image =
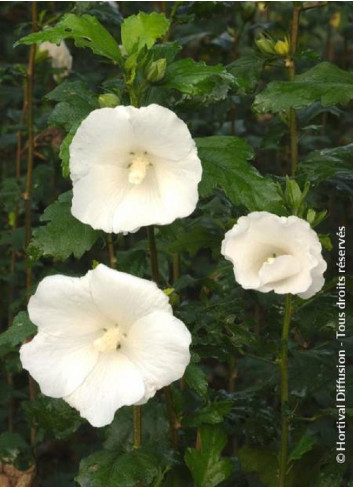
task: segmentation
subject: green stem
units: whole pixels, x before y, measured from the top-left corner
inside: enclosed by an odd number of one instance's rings
[[[152,225],[147,227],[147,233],[149,249],[151,266],[151,272],[153,281],[158,285],[159,281],[159,272],[157,250],[155,237],[154,230],[154,226]],[[171,390],[169,386],[164,388],[165,399],[167,410],[168,417],[169,421],[169,425],[170,437],[173,448],[177,449],[177,437],[176,422],[176,418],[174,410],[172,397]]]
[[[285,300],[285,305],[281,344],[281,359],[280,363],[281,385],[281,440],[279,462],[279,487],[285,487],[286,474],[287,470],[288,435],[289,426],[288,405],[289,396],[288,389],[288,341],[291,317],[291,294],[287,294]]]
[[[23,195],[24,200],[25,220],[24,224],[25,232],[24,248],[26,250],[29,244],[32,232],[32,179],[34,160],[34,126],[33,97],[35,64],[36,44],[32,44],[30,48],[29,57],[27,68],[26,84],[25,89],[25,105],[27,108],[28,151],[27,156],[26,181],[25,191]],[[28,257],[26,257],[26,294],[28,299],[31,292],[32,282],[32,268]],[[32,32],[37,31],[37,2],[33,1],[31,7]],[[29,397],[32,402],[36,398],[36,385],[30,374],[28,378],[29,386]],[[30,436],[32,445],[35,445],[36,435],[36,428],[32,426]]]
[[[141,432],[142,432],[141,426],[142,428],[141,411],[141,406],[137,405],[136,405],[134,406],[133,407],[133,427],[134,425],[133,432],[133,449],[137,449],[141,447],[142,440],[142,436]]]
[[[289,80],[293,80],[295,76],[295,64],[294,57],[297,47],[298,42],[299,26],[300,14],[301,10],[301,6],[295,5],[294,4],[292,14],[291,28],[290,43],[290,58],[288,61],[288,68]],[[296,173],[298,162],[298,137],[297,124],[296,113],[295,109],[290,109],[289,114],[290,141],[291,163],[291,173],[293,177]]]
[[[157,285],[159,282],[159,270],[158,263],[157,250],[155,238],[154,227],[153,225],[147,227],[147,233],[149,249],[151,266],[152,279]]]

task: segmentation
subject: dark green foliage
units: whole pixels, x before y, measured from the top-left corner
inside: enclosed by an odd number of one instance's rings
[[[185,456],[185,461],[193,476],[193,479],[197,486],[213,487],[218,485],[231,475],[233,468],[233,462],[228,458],[222,457],[221,454],[227,441],[226,434],[220,426],[206,426],[200,429],[200,450],[192,448],[187,449]]]
[[[324,106],[331,106],[337,104],[348,104],[353,97],[353,75],[327,62],[323,62],[315,66],[306,72],[296,76],[293,82],[271,82],[265,90],[256,96],[254,104],[254,109],[258,112],[279,112],[288,110],[290,108],[301,109],[310,105],[317,101]]]
[[[108,58],[117,62],[121,62],[121,55],[119,47],[116,41],[104,27],[100,23],[95,17],[86,14],[81,16],[71,14],[67,14],[57,23],[55,27],[44,29],[43,31],[31,34],[20,39],[17,44],[29,44],[49,41],[53,43],[58,43],[64,39],[72,38],[78,47],[89,47],[94,53]]]
[[[258,172],[248,161],[254,157],[253,152],[250,146],[242,139],[234,137],[216,136],[197,139],[197,144],[199,155],[204,167],[204,174],[202,182],[200,185],[200,192],[202,196],[208,196],[215,187],[219,187],[225,192],[227,196],[234,204],[243,205],[250,211],[267,209],[272,211],[280,209],[280,197],[274,184],[270,179],[262,177]]]
[[[117,487],[130,486],[134,487],[141,486],[154,486],[162,479],[165,468],[161,465],[157,457],[150,451],[141,449],[122,454],[118,452],[105,450],[94,453],[81,461],[79,473],[76,479],[80,486],[87,487],[95,487],[99,486],[108,487]]]
[[[40,219],[48,224],[37,228],[34,233],[28,249],[28,255],[33,262],[42,256],[51,256],[58,260],[66,260],[72,253],[76,258],[80,258],[86,251],[90,249],[97,240],[99,236],[99,232],[84,224],[73,217],[70,210],[71,208],[72,192],[66,192],[60,196],[56,202],[48,207]],[[69,240],[67,233],[70,229]]]
[[[80,418],[77,412],[61,399],[52,399],[41,394],[37,396],[34,402],[24,402],[23,407],[31,425],[38,427],[46,433],[58,439],[66,439],[76,432],[84,420]]]
[[[2,2],[0,9],[1,42],[0,95],[2,116],[0,138],[1,167],[0,196],[1,237],[0,380],[0,466],[4,459],[20,469],[36,464],[36,478],[30,482],[33,486],[134,487],[243,487],[278,486],[280,436],[280,357],[284,297],[244,289],[235,281],[233,266],[220,254],[223,237],[241,216],[253,211],[266,211],[285,216],[294,214],[308,221],[318,234],[328,266],[322,291],[306,301],[294,296],[288,350],[289,401],[284,406],[290,417],[286,486],[298,487],[353,486],[352,446],[353,338],[352,278],[353,118],[352,114],[353,84],[352,64],[353,30],[351,2],[37,2],[38,24],[31,33],[31,2]],[[58,273],[79,277],[100,262],[124,272],[151,280],[150,254],[145,228],[126,235],[108,236],[76,220],[71,214],[72,184],[69,175],[70,144],[81,122],[95,109],[120,105],[146,105],[156,102],[174,111],[187,125],[196,143],[203,170],[197,207],[191,215],[155,229],[161,289],[168,295],[175,316],[184,322],[192,334],[191,359],[183,377],[169,387],[175,414],[168,412],[163,388],[142,407],[142,448],[133,450],[133,407],[119,408],[111,425],[96,430],[63,400],[46,397],[37,390],[35,399],[19,357],[20,345],[38,332],[26,312],[27,301],[43,277]],[[58,81],[57,70],[43,54],[36,52],[33,101],[34,165],[28,178],[29,116],[27,71],[30,45],[47,41],[59,43],[64,39],[74,59],[71,75]],[[346,463],[336,463],[337,411],[335,404],[338,347],[346,350]],[[338,319],[337,286],[338,226],[346,226],[346,284],[345,337],[336,341]],[[293,6],[301,8],[294,80],[289,77],[290,57],[276,53],[276,42],[290,36]],[[290,117],[295,110],[298,145],[297,175],[291,175]],[[177,433],[177,447],[170,438],[170,420]],[[258,48],[258,38],[267,39],[267,52]],[[32,179],[30,200],[26,194],[27,178]]]

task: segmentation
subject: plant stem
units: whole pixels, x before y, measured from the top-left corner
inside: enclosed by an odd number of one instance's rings
[[[285,306],[281,343],[281,359],[280,363],[281,383],[281,441],[279,461],[279,487],[285,487],[285,483],[287,467],[288,435],[289,426],[288,405],[289,396],[288,391],[288,341],[291,317],[291,300],[292,298],[291,294],[287,294],[285,300]]]
[[[294,57],[297,47],[298,42],[299,24],[301,8],[302,7],[294,4],[292,14],[291,28],[290,43],[290,58],[288,61],[288,68],[289,80],[293,80],[295,76],[295,64]],[[296,172],[298,161],[298,139],[297,126],[296,113],[295,109],[291,108],[289,112],[290,143],[291,161],[291,173],[293,177]]]
[[[151,266],[151,272],[153,281],[158,285],[159,281],[159,272],[157,250],[154,231],[154,226],[152,225],[147,227],[147,232],[149,249]],[[165,400],[166,404],[169,423],[170,437],[173,448],[177,449],[177,443],[176,418],[174,410],[171,390],[169,386],[164,388]]]
[[[134,438],[133,443],[133,449],[137,449],[141,447],[142,440],[142,436],[141,432],[142,432],[141,426],[142,428],[141,415],[141,406],[137,405],[136,405],[134,406],[133,407],[133,423],[134,427],[133,438]]]
[[[26,250],[30,241],[32,230],[32,225],[31,221],[32,215],[32,178],[34,158],[34,125],[33,102],[34,75],[35,71],[35,64],[36,44],[32,44],[30,48],[29,57],[27,68],[26,85],[25,95],[27,111],[27,121],[28,143],[26,177],[26,182],[25,191],[23,195],[24,200],[25,218],[25,235],[24,246]],[[26,257],[26,294],[28,299],[31,292],[32,282],[32,268],[28,257]],[[37,27],[37,2],[33,1],[31,5],[31,12],[32,32],[36,31]],[[32,402],[36,396],[36,386],[34,381],[29,374],[29,397]],[[33,426],[31,429],[31,444],[34,445],[36,437],[36,430]]]
[[[111,268],[116,269],[117,267],[117,260],[114,248],[113,238],[111,233],[109,234],[108,234],[106,238],[109,263],[109,264]]]
[[[155,238],[154,227],[153,225],[147,227],[147,233],[149,249],[151,266],[152,279],[157,285],[159,282],[159,270],[158,263],[157,250]]]

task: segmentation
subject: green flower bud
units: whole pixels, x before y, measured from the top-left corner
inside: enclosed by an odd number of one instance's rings
[[[99,99],[99,104],[101,108],[110,107],[115,107],[120,104],[120,100],[118,96],[116,94],[112,93],[106,93],[100,95],[98,101]]]
[[[255,2],[251,2],[247,1],[249,2],[242,2],[241,5],[241,15],[244,22],[246,22],[250,20],[254,17],[256,10],[256,6]]]
[[[274,41],[267,37],[263,36],[261,36],[261,37],[255,40],[256,45],[257,47],[263,54],[272,56],[277,54],[274,47],[275,44]]]
[[[160,59],[155,61],[150,64],[147,68],[146,73],[146,77],[148,81],[153,83],[159,81],[164,77],[166,70],[167,65],[167,61],[164,57]]]
[[[283,39],[285,40],[281,40],[277,41],[274,47],[276,53],[281,56],[287,56],[289,53],[289,49],[290,47],[289,42],[287,38]]]

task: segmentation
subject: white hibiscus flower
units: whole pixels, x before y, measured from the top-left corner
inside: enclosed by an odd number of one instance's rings
[[[47,52],[51,62],[52,67],[58,69],[62,69],[61,75],[54,75],[55,80],[57,81],[61,78],[68,76],[70,74],[72,67],[72,57],[68,48],[64,41],[57,45],[57,44],[46,41],[39,45],[39,51],[43,52]]]
[[[253,212],[246,216],[241,217],[233,228],[227,232],[222,243],[222,254],[233,263],[236,281],[245,289],[253,289],[263,292],[273,291],[279,294],[284,294],[288,293],[297,294],[304,299],[308,299],[320,290],[324,283],[323,274],[327,267],[326,263],[321,256],[322,248],[317,235],[311,228],[308,222],[295,216],[282,217],[266,212]]]
[[[105,232],[135,232],[139,227],[155,224],[168,224],[176,219],[190,215],[195,208],[198,200],[198,186],[202,171],[195,144],[185,123],[170,110],[155,104],[145,107],[119,106],[115,108],[104,108],[93,111],[81,124],[76,133],[70,146],[70,169],[73,186],[72,214],[81,221]]]
[[[20,356],[22,364],[39,384],[44,395],[58,398],[62,397],[95,427],[108,425],[113,419],[115,411],[125,405],[145,403],[159,389],[182,377],[190,359],[189,348],[191,336],[184,324],[174,317],[166,295],[152,282],[99,265],[83,277],[75,278],[59,275],[50,276],[41,281],[36,292],[29,301],[28,309],[30,318],[38,328],[38,333],[31,341],[21,347]]]

